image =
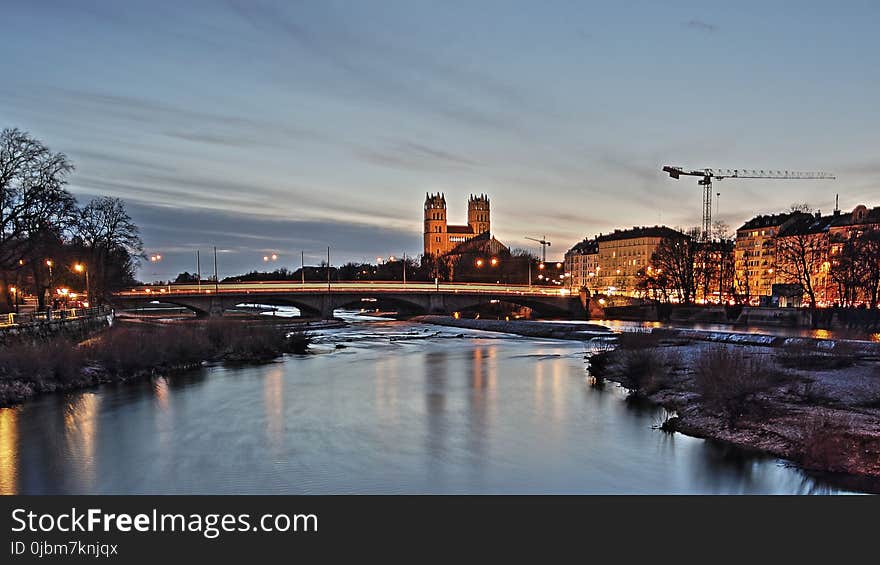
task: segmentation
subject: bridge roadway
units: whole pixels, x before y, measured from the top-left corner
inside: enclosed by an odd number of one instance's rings
[[[119,309],[137,309],[156,302],[184,307],[201,317],[222,315],[223,311],[241,304],[261,304],[277,306],[293,306],[299,308],[303,316],[331,318],[335,309],[385,306],[410,314],[449,314],[498,301],[529,307],[539,316],[586,319],[587,296],[556,287],[475,283],[443,283],[379,281],[335,282],[328,283],[284,281],[265,281],[267,282],[182,284],[141,286],[114,294],[112,302]]]

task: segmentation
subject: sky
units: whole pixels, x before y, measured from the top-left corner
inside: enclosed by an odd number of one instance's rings
[[[756,214],[776,212],[802,201],[829,213],[839,193],[841,209],[880,204],[880,34],[880,2],[861,2],[638,2],[439,0],[136,2],[0,0],[0,126],[25,129],[76,164],[68,186],[81,202],[102,194],[122,197],[142,232],[146,253],[163,255],[161,263],[145,262],[138,275],[144,280],[163,280],[194,269],[196,249],[206,258],[217,245],[221,277],[267,267],[261,257],[274,253],[280,257],[267,268],[298,268],[302,250],[309,265],[321,261],[330,245],[333,264],[421,253],[424,193],[445,192],[450,223],[465,223],[468,194],[487,193],[492,201],[492,234],[512,248],[541,249],[525,237],[548,237],[554,258],[582,238],[635,225],[695,226],[701,222],[701,194],[695,178],[671,179],[659,170],[666,164],[690,167],[820,170],[837,174],[837,181],[723,180],[716,184],[718,217],[735,228]]]

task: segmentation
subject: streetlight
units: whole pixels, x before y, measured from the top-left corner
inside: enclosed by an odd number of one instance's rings
[[[86,291],[86,296],[90,303],[91,302],[91,298],[88,269],[86,267],[83,263],[76,263],[74,266],[74,270],[79,273],[84,273],[85,277]]]
[[[497,266],[499,263],[499,261],[497,257],[492,257],[490,261],[491,266]]]
[[[52,259],[46,259],[45,264],[48,269],[49,280],[48,289],[48,298],[51,302],[52,289],[54,285],[53,278],[53,269],[54,263]],[[51,303],[49,306],[51,307]]]
[[[482,258],[478,258],[475,263],[476,267],[480,268],[483,266],[484,262]]]
[[[10,286],[9,289],[13,297],[13,302],[15,309],[15,311],[16,315],[19,311],[18,302],[18,291],[17,287],[13,286]]]

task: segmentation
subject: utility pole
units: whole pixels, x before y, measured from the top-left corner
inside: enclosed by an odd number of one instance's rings
[[[532,285],[532,276],[531,265],[532,261],[530,255],[528,258],[527,256],[528,270],[528,285],[530,289]]]
[[[303,285],[305,285],[304,263],[304,252],[305,251],[301,250],[301,280]]]
[[[328,246],[327,251],[327,283],[328,295],[331,291],[330,258],[330,246]]]
[[[402,264],[403,272],[403,284],[405,287],[406,283],[406,254],[404,251],[403,256]]]
[[[217,250],[216,246],[213,247],[214,261],[214,271],[215,289],[215,293],[219,292],[219,278],[218,274],[217,255]]]
[[[202,275],[201,277],[200,256],[200,250],[197,250],[197,289],[198,293],[201,293],[201,283]]]

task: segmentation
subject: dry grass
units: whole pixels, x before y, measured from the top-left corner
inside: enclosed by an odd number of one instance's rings
[[[748,415],[762,415],[765,407],[759,394],[785,381],[785,375],[771,367],[762,359],[736,347],[724,346],[713,346],[700,354],[694,364],[694,377],[697,390],[706,406],[723,412],[733,426],[740,417]]]
[[[197,323],[114,327],[81,346],[64,338],[32,343],[21,343],[0,349],[0,403],[6,404],[15,399],[29,396],[33,392],[48,391],[96,381],[98,377],[85,371],[86,366],[98,366],[109,378],[123,378],[141,373],[193,366],[207,360],[219,359],[234,362],[257,362],[272,359],[284,353],[305,353],[311,340],[307,333],[300,331],[291,332],[278,324],[254,323],[223,319]]]
[[[681,366],[680,354],[664,347],[663,338],[652,332],[625,332],[618,335],[615,343],[600,349],[589,358],[589,369],[592,376],[600,382],[607,376],[614,378],[631,391],[631,396],[635,397],[647,395],[667,387],[671,383],[673,372]]]
[[[75,382],[80,376],[81,369],[85,361],[84,353],[77,348],[75,344],[64,338],[56,338],[46,342],[36,343],[19,343],[0,350],[0,380],[9,381],[15,380],[32,384],[38,391],[52,388],[55,383],[65,384]]]

